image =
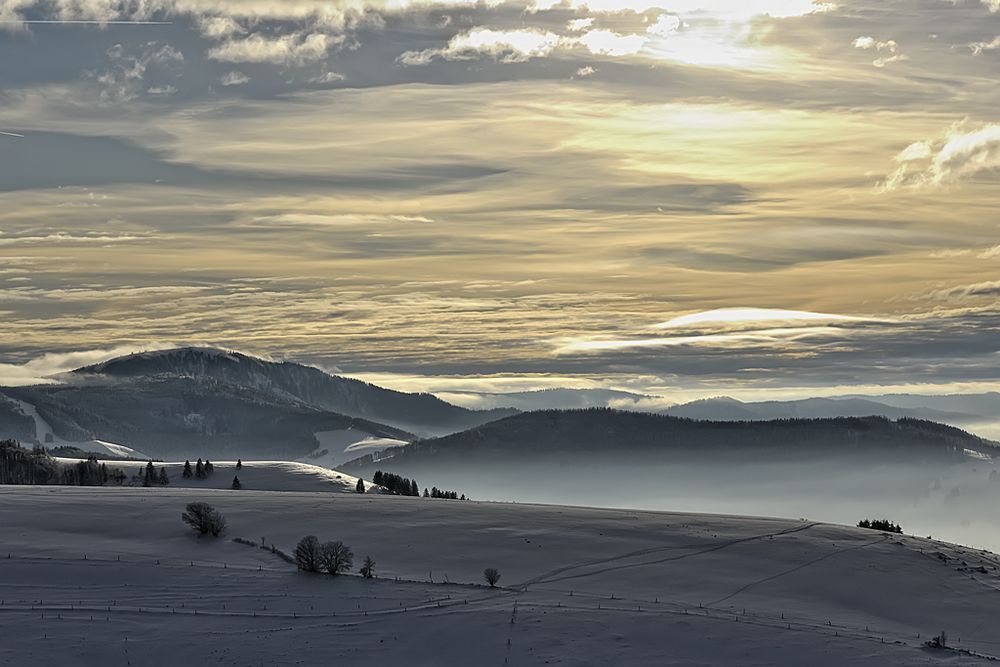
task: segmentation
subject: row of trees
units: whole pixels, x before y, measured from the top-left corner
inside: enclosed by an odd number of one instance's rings
[[[371,480],[376,484],[384,487],[391,493],[396,495],[413,496],[420,496],[420,492],[416,479],[412,480],[393,473],[384,472],[377,470]]]
[[[44,448],[37,446],[30,450],[24,449],[14,440],[0,441],[0,484],[64,485],[85,486],[101,486],[109,483],[122,484],[127,479],[125,474],[120,468],[110,468],[105,464],[101,463],[93,456],[74,464],[63,464],[55,460]]]
[[[307,535],[299,541],[294,551],[293,560],[299,570],[311,573],[326,573],[333,576],[350,571],[353,566],[354,554],[350,547],[339,541],[322,542],[314,535]],[[203,502],[192,502],[187,505],[181,517],[183,522],[188,525],[200,536],[209,535],[217,538],[226,530],[226,518],[215,507]],[[370,556],[366,556],[358,572],[367,580],[375,577],[375,562]],[[496,587],[501,575],[497,568],[486,568],[483,572],[484,579],[490,587]],[[254,543],[237,538],[238,541],[248,544]]]
[[[350,570],[353,565],[354,554],[350,548],[339,541],[330,541],[321,543],[315,535],[308,535],[300,540],[294,551],[294,559],[297,566],[300,570],[313,573],[322,572],[332,575],[336,575]],[[365,578],[373,578],[375,562],[370,556],[366,556],[360,572]]]
[[[858,527],[866,528],[894,533],[902,533],[903,531],[900,525],[894,523],[886,519],[880,519],[874,520],[864,519],[857,524]]]
[[[157,473],[152,461],[149,461],[144,469],[139,472],[142,479],[142,486],[146,487],[159,486],[165,486],[169,485],[169,478],[165,467],[161,467]]]
[[[190,461],[186,459],[182,475],[185,478],[195,477],[199,479],[204,479],[212,475],[214,471],[214,466],[207,458],[204,462],[199,458],[193,470]],[[237,470],[242,467],[240,461]]]
[[[460,497],[456,491],[446,491],[433,486],[429,493],[425,487],[423,494],[423,497],[450,499],[457,499],[466,500],[466,497],[463,493]]]

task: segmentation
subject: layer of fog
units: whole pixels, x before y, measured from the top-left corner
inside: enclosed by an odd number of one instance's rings
[[[645,466],[641,461],[596,463],[570,462],[521,466],[491,463],[478,466],[416,467],[392,467],[390,460],[380,464],[382,469],[416,477],[421,489],[432,486],[467,494],[478,500],[571,505],[798,518],[853,525],[863,518],[886,518],[901,524],[907,533],[1000,552],[1000,478],[1000,466],[995,462],[971,459],[959,465],[884,463],[866,465],[829,461],[778,463],[773,461],[732,464],[724,461]]]

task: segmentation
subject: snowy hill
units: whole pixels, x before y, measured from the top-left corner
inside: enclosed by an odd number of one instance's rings
[[[1,487],[0,522],[6,529],[0,571],[2,642],[0,664],[297,665],[355,662],[377,665],[663,665],[892,666],[985,664],[1000,652],[1000,560],[996,555],[919,538],[806,521],[483,503],[347,494],[168,489],[87,489],[60,487]],[[289,552],[306,533],[344,542],[355,550],[355,567],[366,554],[375,558],[377,579],[303,574],[268,550],[231,541],[234,536]],[[207,500],[225,514],[230,529],[222,539],[195,538],[178,519],[186,502]],[[927,650],[922,643],[944,629],[956,650]],[[483,586],[481,570],[493,566],[501,571],[500,589]]]
[[[37,441],[43,444],[64,443],[87,449],[94,440],[116,443],[157,458],[170,459],[206,456],[217,458],[279,458],[291,460],[314,452],[320,443],[316,433],[347,430],[359,441],[369,438],[385,438],[406,442],[414,438],[412,434],[385,425],[324,410],[284,397],[208,377],[157,375],[123,380],[102,380],[60,385],[4,388],[0,391],[19,406],[23,414],[35,417]],[[0,438],[10,437],[0,422]]]
[[[319,466],[296,462],[280,461],[242,461],[241,469],[236,469],[236,461],[212,461],[214,472],[206,478],[183,477],[184,461],[174,462],[153,462],[158,473],[161,468],[166,469],[170,482],[168,488],[215,489],[231,489],[234,476],[239,478],[242,490],[312,492],[356,493],[357,477]],[[130,476],[140,475],[146,466],[137,462],[106,461],[108,466],[120,468]],[[380,490],[367,480],[364,484],[376,493]],[[76,462],[71,459],[59,459],[64,462]],[[192,467],[196,466],[196,461],[191,461]]]
[[[355,379],[331,375],[317,368],[289,362],[274,362],[239,353],[209,348],[181,348],[133,354],[73,371],[75,377],[98,376],[121,379],[160,376],[206,378],[245,388],[283,400],[298,402],[317,409],[369,420],[425,435],[438,435],[460,430],[511,414],[512,410],[474,411],[449,404],[430,394],[411,394],[387,389]]]

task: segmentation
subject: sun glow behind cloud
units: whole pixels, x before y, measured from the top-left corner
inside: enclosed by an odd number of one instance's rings
[[[997,93],[992,68],[999,17],[986,2],[940,3],[914,13],[907,0],[795,1],[638,0],[455,2],[272,0],[33,0],[2,4],[3,17],[167,19],[146,34],[124,26],[76,26],[71,41],[50,27],[14,26],[2,35],[18,73],[0,111],[1,171],[0,297],[5,318],[0,350],[13,365],[46,351],[171,339],[204,340],[362,370],[461,374],[520,373],[538,386],[569,383],[574,373],[654,375],[664,384],[751,383],[944,380],[995,375],[998,234],[988,215],[997,208]],[[947,314],[916,326],[903,319],[939,308]],[[772,305],[774,310],[725,308],[747,303]]]

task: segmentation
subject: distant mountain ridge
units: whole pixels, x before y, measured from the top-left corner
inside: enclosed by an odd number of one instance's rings
[[[459,431],[515,412],[508,410],[478,412],[449,404],[429,394],[409,394],[386,389],[357,380],[330,375],[316,368],[289,362],[272,362],[240,353],[206,348],[182,348],[128,355],[65,373],[61,384],[0,388],[0,436],[31,442],[38,429],[16,401],[31,408],[59,442],[84,442],[99,439],[131,447],[153,456],[307,457],[334,443],[341,449],[326,454],[333,461],[362,441],[370,448],[380,443],[407,442],[416,438]]]
[[[548,388],[536,390],[513,392],[438,392],[444,399],[470,407],[491,408],[512,408],[521,411],[552,409],[581,409],[595,407],[615,407],[621,404],[625,406],[634,405],[641,405],[643,401],[661,398],[621,390],[597,388],[580,389],[576,388]]]
[[[650,461],[686,457],[712,457],[724,454],[729,461],[736,457],[787,459],[847,455],[865,457],[886,454],[901,458],[956,459],[965,457],[965,449],[989,457],[1000,455],[999,445],[956,428],[928,421],[903,418],[895,421],[882,417],[777,420],[769,421],[699,421],[679,417],[604,409],[526,412],[456,434],[413,443],[404,449],[383,452],[392,459],[378,461],[394,471],[413,472],[413,466],[517,460],[525,464],[550,457],[580,463],[589,459]],[[345,469],[365,470],[375,463],[370,457],[350,463]]]
[[[476,411],[453,405],[427,393],[411,394],[384,388],[355,379],[332,375],[314,367],[286,361],[274,362],[240,353],[210,348],[191,347],[132,354],[75,370],[72,374],[79,377],[96,376],[115,378],[127,378],[167,376],[211,378],[229,384],[245,387],[312,407],[353,417],[367,419],[416,433],[439,434],[457,431],[513,414],[514,410],[505,409]]]
[[[745,420],[751,421],[762,420],[802,418],[808,419],[821,418],[880,416],[896,419],[901,418],[915,418],[947,423],[966,423],[980,418],[977,414],[937,409],[917,404],[905,407],[885,404],[868,397],[812,398],[800,400],[745,402],[725,396],[702,399],[660,410],[660,414],[706,420],[736,421]]]

